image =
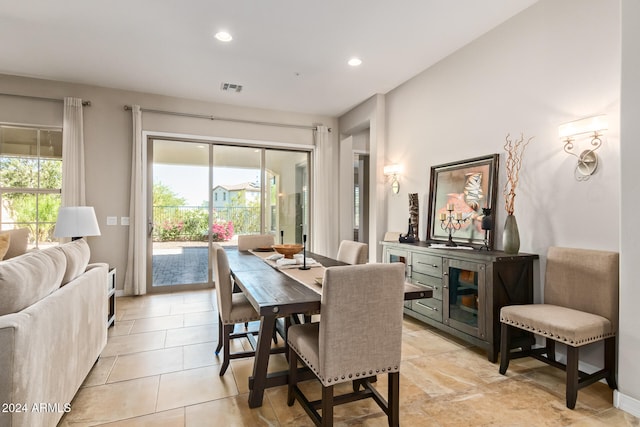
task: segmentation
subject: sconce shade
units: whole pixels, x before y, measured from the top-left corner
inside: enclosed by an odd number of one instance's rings
[[[559,126],[559,136],[564,140],[572,136],[581,134],[597,132],[599,131],[608,129],[608,124],[606,115],[599,115],[578,120],[563,124]]]
[[[60,207],[56,224],[54,231],[54,236],[59,238],[66,237],[78,238],[86,236],[99,236],[101,234],[93,207],[83,206],[75,207]]]
[[[399,174],[402,170],[402,167],[398,164],[393,164],[385,166],[384,165],[383,173],[384,171],[384,175],[395,175]]]

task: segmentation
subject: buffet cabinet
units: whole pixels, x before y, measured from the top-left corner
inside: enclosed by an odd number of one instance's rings
[[[404,309],[405,314],[453,335],[486,350],[488,359],[496,363],[500,346],[500,308],[506,305],[533,303],[533,280],[534,262],[539,256],[532,254],[507,255],[503,252],[472,249],[455,249],[429,248],[427,243],[410,243],[382,242],[384,262],[403,262],[406,267],[406,279],[416,285],[431,289],[433,293],[433,298],[406,301]],[[530,333],[523,333],[513,338],[513,348],[533,345],[534,339]]]

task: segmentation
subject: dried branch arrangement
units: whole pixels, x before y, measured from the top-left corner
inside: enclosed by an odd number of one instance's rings
[[[509,215],[513,215],[516,192],[515,192],[519,178],[519,172],[522,165],[523,156],[525,148],[534,137],[529,138],[525,143],[524,141],[524,137],[522,133],[520,138],[514,141],[510,139],[510,134],[507,134],[504,148],[506,152],[506,159],[505,163],[506,167],[506,175],[507,179],[503,189],[503,194],[505,198],[505,207],[506,211]]]

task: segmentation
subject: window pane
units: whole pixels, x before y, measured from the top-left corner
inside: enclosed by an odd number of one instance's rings
[[[50,242],[54,242],[53,232],[57,218],[58,210],[61,204],[61,194],[38,194],[38,221],[37,234],[39,243]]]
[[[34,189],[38,187],[38,161],[34,158],[29,158],[7,157],[0,157],[0,187],[9,188],[32,188]]]
[[[58,130],[42,130],[40,136],[40,156],[43,158],[50,158],[62,159],[62,132]]]
[[[40,188],[45,189],[60,189],[62,186],[62,160],[48,160],[42,159],[40,163]]]
[[[38,130],[35,129],[0,126],[0,154],[12,156],[31,157],[37,157],[38,153],[37,149],[38,135]]]
[[[3,223],[7,224],[12,223],[36,223],[36,195],[29,193],[8,193],[3,195],[3,206],[8,217],[3,216]]]

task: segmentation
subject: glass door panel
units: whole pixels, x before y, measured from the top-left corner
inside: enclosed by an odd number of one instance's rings
[[[262,149],[246,147],[215,145],[213,149],[213,181],[211,193],[213,211],[212,226],[212,240],[221,244],[237,244],[237,235],[244,234],[257,234],[262,232],[260,196],[262,186],[261,178]]]
[[[209,145],[178,141],[154,140],[149,146],[151,162],[152,189],[150,218],[153,226],[151,235],[152,245],[151,279],[147,282],[151,284],[150,292],[157,292],[159,287],[171,288],[198,285],[205,286],[210,284],[208,246],[209,210]]]
[[[265,196],[264,200],[265,212],[265,232],[275,234],[278,240],[282,234],[284,243],[302,243],[304,234],[309,239],[308,225],[309,221],[309,186],[308,172],[309,154],[305,152],[284,151],[267,149],[265,153]]]
[[[469,262],[454,260],[446,260],[445,265],[447,285],[448,291],[445,316],[445,323],[467,333],[480,337],[484,335],[484,291],[485,287],[484,266]]]

